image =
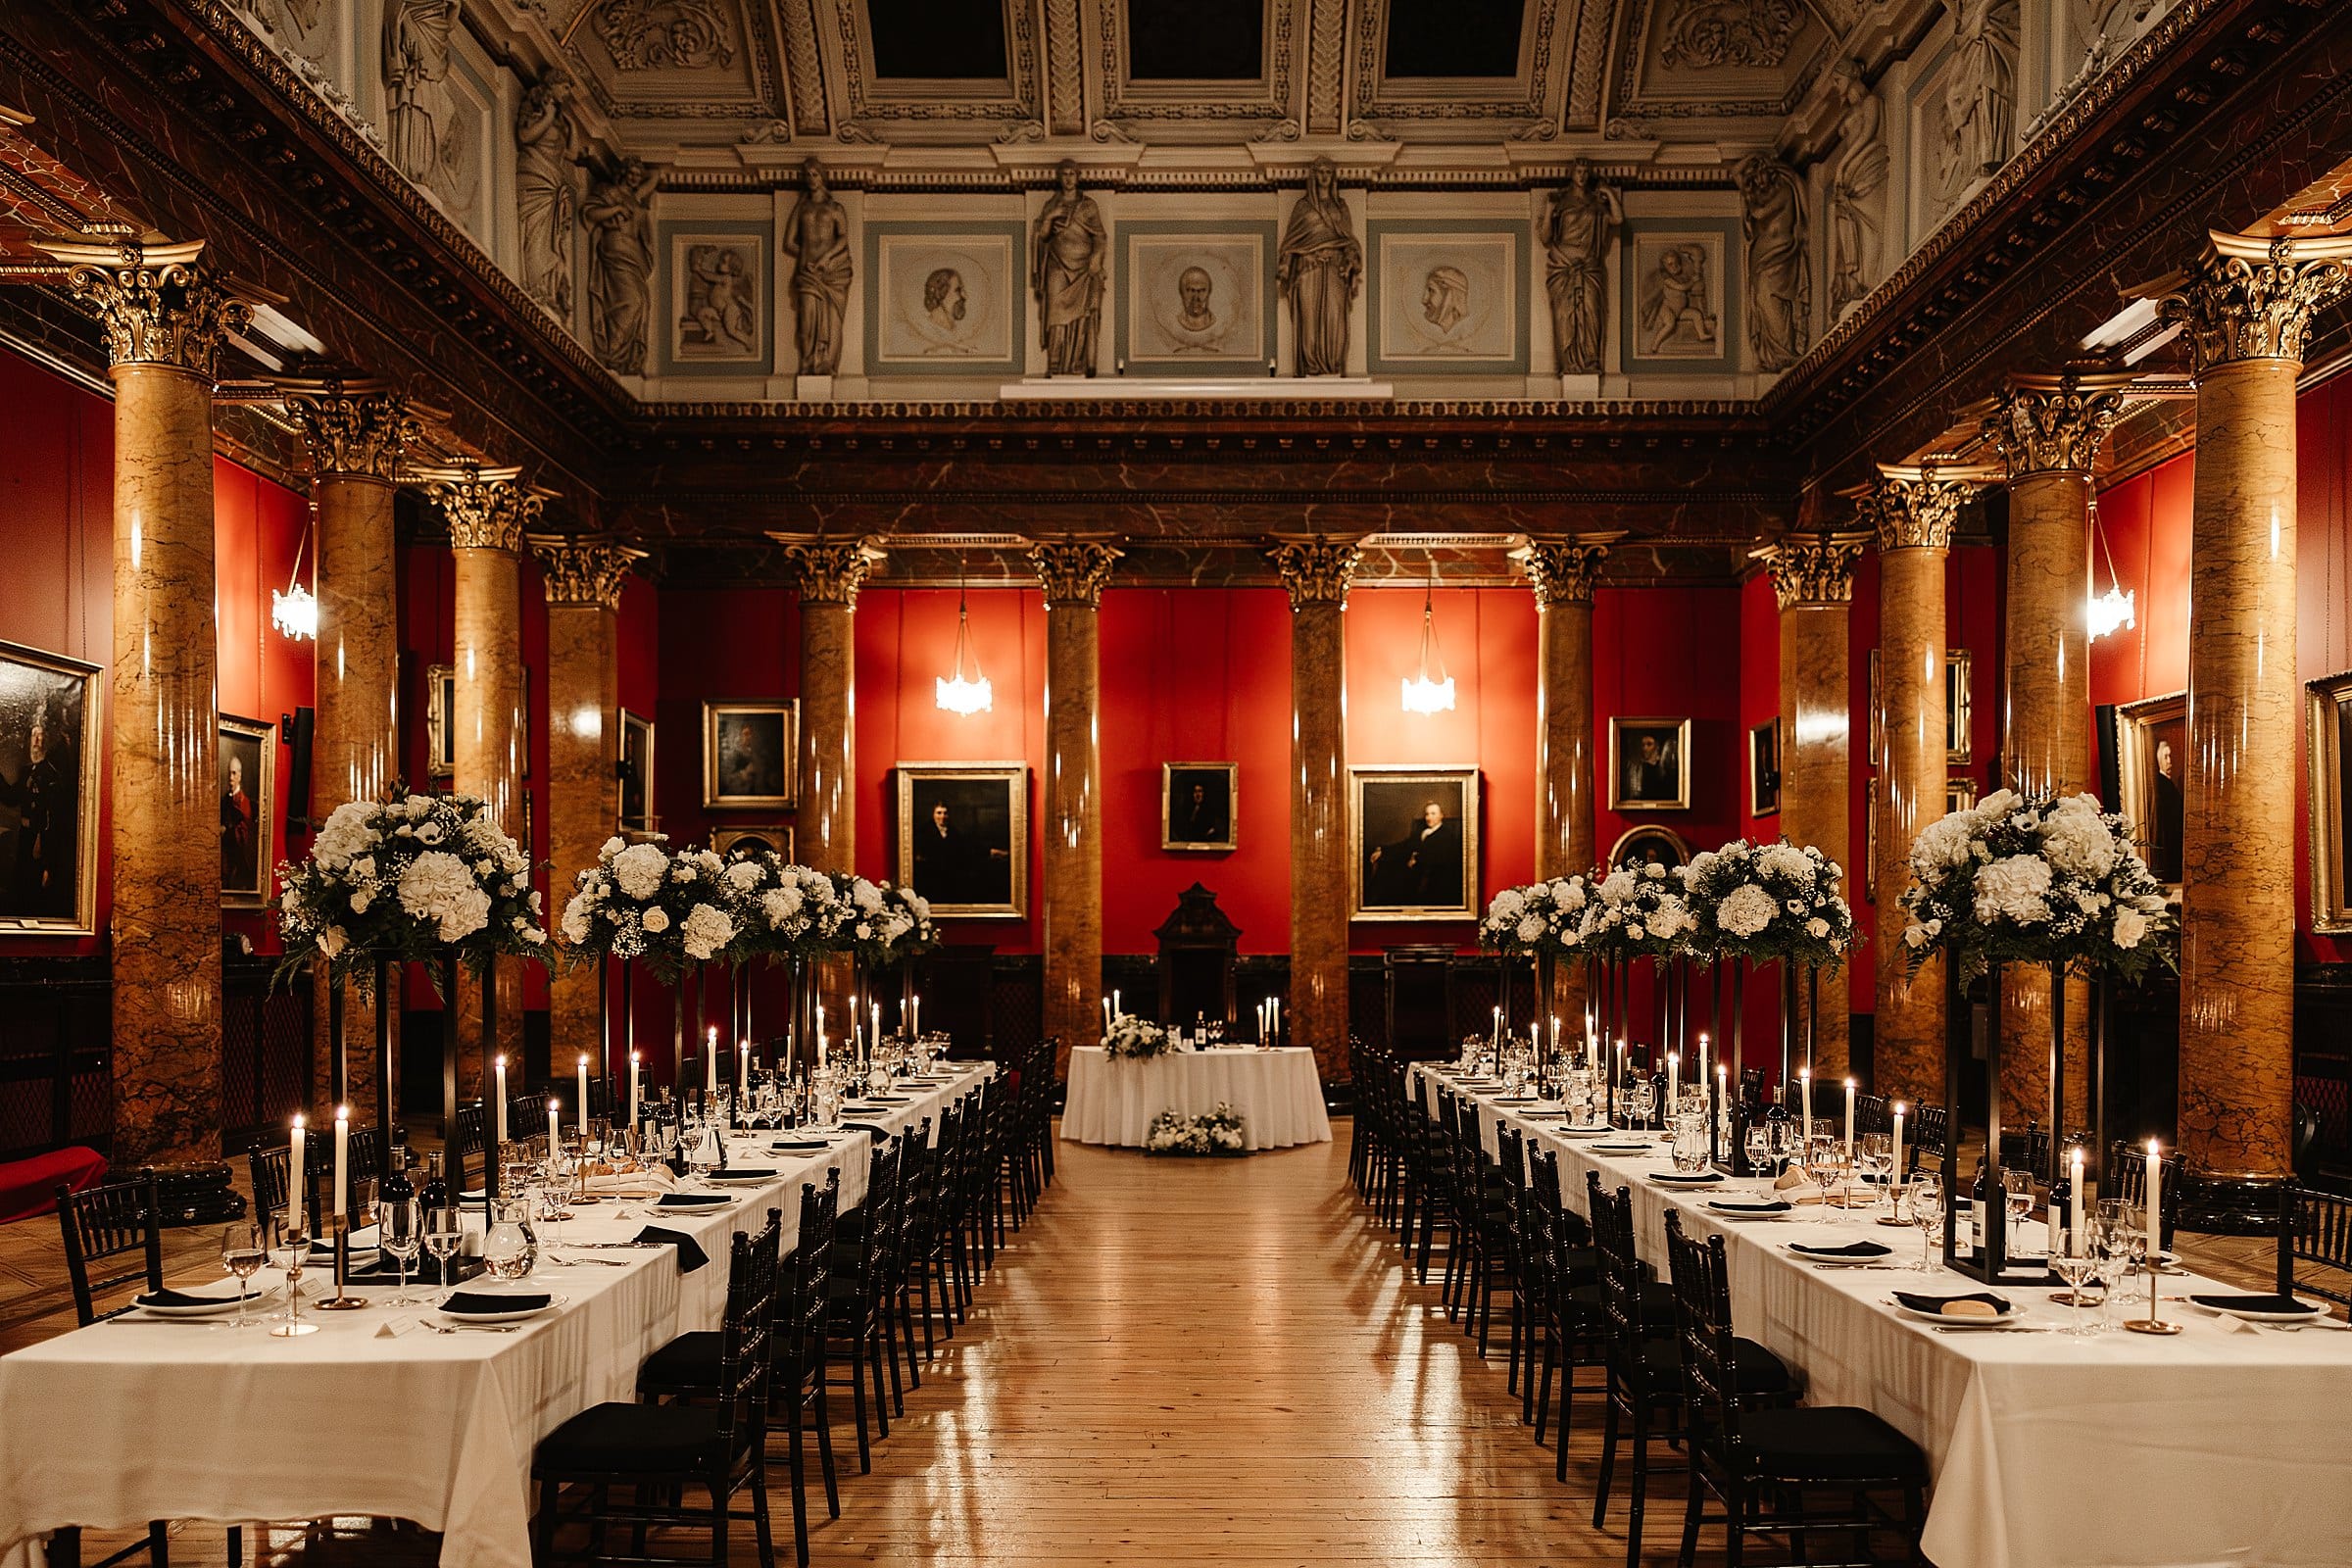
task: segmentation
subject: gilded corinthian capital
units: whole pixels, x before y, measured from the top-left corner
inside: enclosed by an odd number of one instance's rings
[[[525,533],[539,520],[544,499],[521,483],[517,467],[485,467],[468,461],[448,468],[422,471],[413,476],[423,479],[446,516],[454,548],[520,551]]]
[[[422,439],[422,428],[404,395],[379,382],[355,380],[286,381],[277,383],[285,394],[284,413],[305,443],[314,475],[369,478],[391,483],[401,478],[408,449]]]
[[[1027,557],[1044,585],[1047,606],[1065,605],[1097,609],[1115,561],[1124,553],[1102,541],[1065,540],[1032,545]]]
[[[1590,604],[1610,545],[1623,536],[1621,532],[1552,539],[1532,537],[1511,555],[1531,583],[1539,610],[1570,604]]]
[[[647,554],[607,537],[534,534],[527,540],[542,568],[548,605],[615,611],[633,564]]]
[[[1873,524],[1882,552],[1902,549],[1949,550],[1960,506],[1977,487],[2001,477],[2000,471],[1986,466],[1879,466],[1879,479],[1857,498],[1858,510]]]
[[[2039,474],[2062,473],[2088,476],[2102,443],[2123,412],[2132,375],[2012,376],[1983,421],[1983,430],[2002,456],[2011,482]]]
[[[771,533],[770,537],[785,547],[786,558],[794,572],[799,596],[804,603],[834,604],[854,609],[860,588],[872,568],[885,558],[870,538],[862,537],[847,541],[829,540],[820,536]]]
[[[2352,282],[2352,235],[2282,237],[2254,236],[2210,230],[2208,247],[2188,270],[2156,286],[2160,318],[2181,323],[2192,345],[2196,374],[2235,361],[2269,359],[2301,362],[2311,318]]]
[[[1851,602],[1854,566],[1874,535],[1865,531],[1790,535],[1751,551],[1751,559],[1762,561],[1773,581],[1779,608],[1785,612],[1794,608],[1843,605]]]
[[[1343,604],[1362,555],[1356,540],[1318,535],[1306,536],[1277,536],[1269,542],[1265,554],[1279,573],[1289,593],[1294,612],[1312,604]]]
[[[252,307],[226,293],[216,275],[199,262],[205,241],[145,245],[134,242],[107,244],[62,241],[36,242],[38,248],[65,266],[70,292],[99,317],[113,368],[147,367],[180,370],[209,382],[214,378],[221,341],[250,322]]]

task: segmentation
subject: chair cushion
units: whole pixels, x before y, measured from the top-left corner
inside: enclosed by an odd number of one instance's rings
[[[680,1334],[648,1357],[641,1367],[637,1388],[645,1393],[716,1388],[719,1382],[723,1336],[719,1331],[698,1331]]]
[[[533,1467],[543,1473],[650,1475],[706,1472],[726,1461],[715,1406],[608,1402],[593,1406],[568,1420],[539,1444]]]
[[[1744,1338],[1737,1338],[1734,1343],[1739,1393],[1744,1396],[1767,1396],[1785,1395],[1794,1387],[1794,1378],[1784,1361],[1760,1344]],[[1645,1365],[1658,1368],[1679,1367],[1680,1346],[1671,1336],[1644,1340],[1639,1351]]]
[[[1875,1413],[1857,1407],[1818,1406],[1741,1411],[1738,1459],[1748,1474],[1776,1480],[1832,1482],[1875,1480],[1925,1484],[1928,1468],[1919,1448]]]

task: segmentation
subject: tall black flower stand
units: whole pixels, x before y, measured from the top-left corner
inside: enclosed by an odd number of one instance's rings
[[[2001,1061],[2002,965],[1989,962],[1985,976],[1988,1027],[1984,1070],[1987,1087],[1985,1150],[1982,1169],[1987,1199],[1984,1233],[1975,1256],[1962,1256],[1957,1246],[1959,1213],[1973,1199],[1956,1155],[1966,1124],[1962,1097],[1967,1068],[1973,1055],[1973,1022],[1960,977],[1958,956],[1947,951],[1944,956],[1946,997],[1944,1099],[1947,1107],[1943,1182],[1945,1216],[1943,1257],[1946,1268],[1990,1286],[2034,1286],[2057,1283],[2044,1266],[2034,1273],[2012,1273],[2008,1248],[2007,1206],[2001,1167]]]

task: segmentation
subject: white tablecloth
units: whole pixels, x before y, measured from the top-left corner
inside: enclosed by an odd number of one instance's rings
[[[1168,1053],[1152,1058],[1112,1060],[1098,1047],[1071,1051],[1061,1137],[1083,1143],[1142,1148],[1152,1119],[1164,1110],[1199,1116],[1225,1102],[1243,1116],[1245,1147],[1252,1151],[1330,1141],[1332,1136],[1312,1051],[1305,1048],[1241,1048]]]
[[[1819,1268],[1787,1250],[1789,1242],[1886,1241],[1903,1264],[1921,1253],[1919,1232],[1878,1227],[1865,1217],[1741,1223],[1706,1209],[1707,1196],[1760,1193],[1760,1182],[1728,1182],[1701,1195],[1668,1191],[1645,1179],[1670,1161],[1597,1155],[1530,1106],[1500,1107],[1479,1093],[1482,1140],[1492,1154],[1497,1121],[1507,1116],[1535,1146],[1557,1150],[1563,1201],[1587,1213],[1587,1170],[1632,1192],[1641,1251],[1665,1276],[1664,1213],[1673,1206],[1690,1236],[1727,1236],[1735,1324],[1805,1372],[1807,1402],[1870,1407],[1927,1450],[1936,1480],[1923,1549],[1939,1568],[2336,1568],[2352,1562],[2352,1455],[2342,1443],[2342,1412],[2352,1408],[2352,1333],[2325,1330],[2233,1332],[2184,1301],[2165,1301],[2162,1314],[2185,1330],[2163,1340],[2115,1331],[2088,1339],[2010,1332],[1939,1333],[1885,1304],[1890,1289],[1947,1294],[1979,1287],[1958,1275]],[[2031,1322],[2062,1325],[2068,1317],[2043,1289],[2003,1289]],[[2160,1280],[2164,1297],[2231,1289],[2189,1275]],[[1436,1072],[1418,1067],[1426,1106],[1434,1110]],[[2144,1279],[2131,1298],[2144,1306]]]
[[[294,1340],[194,1323],[102,1322],[0,1358],[0,1561],[29,1566],[33,1541],[66,1524],[119,1530],[158,1518],[232,1523],[350,1515],[405,1518],[445,1535],[440,1561],[450,1568],[529,1568],[529,1464],[536,1443],[568,1417],[601,1400],[632,1398],[641,1361],[680,1331],[716,1326],[724,1302],[730,1233],[759,1228],[770,1206],[784,1210],[786,1246],[796,1240],[800,1187],[841,1167],[845,1207],[863,1197],[871,1136],[850,1128],[821,1154],[776,1154],[768,1145],[800,1134],[760,1133],[730,1143],[731,1166],[772,1166],[778,1174],[719,1211],[647,1213],[644,1204],[597,1204],[541,1231],[542,1261],[531,1282],[564,1297],[563,1308],[512,1335],[377,1335],[390,1319],[418,1317],[419,1309],[318,1313],[319,1333]],[[550,1263],[571,1243],[626,1240],[651,1223],[695,1237],[710,1265],[682,1276],[669,1250],[581,1251],[627,1267]],[[932,1116],[993,1072],[984,1062],[861,1118],[896,1129]],[[393,1294],[389,1286],[353,1289],[371,1299]]]

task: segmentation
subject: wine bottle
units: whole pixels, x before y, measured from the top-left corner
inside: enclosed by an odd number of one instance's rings
[[[451,1195],[444,1173],[444,1153],[436,1152],[428,1156],[426,1179],[419,1195],[427,1230],[446,1228],[436,1223],[452,1207]],[[454,1220],[447,1228],[455,1229]]]
[[[409,1157],[405,1130],[396,1130],[393,1135],[393,1144],[378,1190],[379,1201],[386,1206],[404,1203],[416,1196],[416,1190],[408,1173]]]
[[[2048,1254],[2052,1259],[2067,1255],[2072,1246],[2068,1224],[2072,1194],[2072,1182],[2065,1168],[2061,1166],[2059,1173],[2049,1188],[2047,1204]]]
[[[1972,1259],[1982,1262],[1988,1235],[1986,1172],[1984,1159],[1980,1158],[1972,1191],[1967,1250]]]

